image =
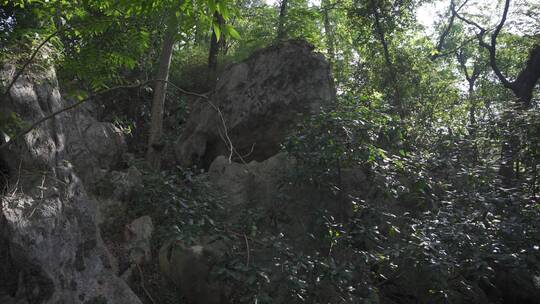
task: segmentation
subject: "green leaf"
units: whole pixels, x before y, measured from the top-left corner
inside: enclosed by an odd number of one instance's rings
[[[216,36],[216,39],[219,41],[220,40],[221,32],[219,25],[219,24],[214,23],[213,26],[214,32]]]
[[[211,0],[208,0],[208,14],[209,16],[213,16],[213,15],[217,8],[216,5],[215,1]]]
[[[235,39],[240,40],[241,38],[240,34],[236,31],[232,25],[226,25],[226,30],[229,35]]]

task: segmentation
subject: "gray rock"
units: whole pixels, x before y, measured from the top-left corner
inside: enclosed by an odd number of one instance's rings
[[[95,165],[101,169],[111,164],[117,152],[107,152],[107,163],[99,165],[91,160],[84,164],[84,158],[93,154],[102,152],[110,142],[104,139],[111,135],[111,129],[84,115],[84,108],[73,112],[66,112],[46,121],[7,148],[0,151],[0,161],[6,165],[2,170],[8,172],[8,189],[1,194],[2,210],[0,214],[0,283],[0,299],[6,303],[142,303],[123,281],[114,275],[108,253],[96,224],[96,202],[88,196],[83,183],[76,173],[86,166]],[[67,102],[61,98],[53,68],[38,72],[28,72],[19,79],[10,92],[8,97],[2,96],[0,100],[0,113],[16,112],[23,121],[32,122],[66,106]],[[0,70],[0,74],[5,84],[12,76],[15,69],[7,64]],[[80,136],[79,129],[94,125],[92,136]],[[72,161],[81,168],[73,168]]]
[[[105,122],[98,122],[91,115],[90,103],[88,106],[75,109],[74,111],[69,113],[71,118],[66,131],[66,136],[68,139],[66,146],[66,151],[69,158],[75,166],[76,171],[86,185],[92,188],[99,181],[105,177],[110,169],[114,169],[122,160],[122,156],[126,152],[127,146],[123,134],[118,128],[111,123]]]
[[[236,214],[242,209],[252,207],[254,203],[259,206],[267,206],[271,207],[272,201],[280,188],[280,184],[295,161],[289,159],[285,153],[280,153],[262,162],[252,161],[247,164],[233,162],[229,162],[225,156],[218,156],[211,165],[208,172],[210,180],[217,188],[221,192],[227,195],[227,211],[232,214]]]
[[[288,41],[259,51],[243,62],[231,66],[223,73],[209,102],[201,99],[194,107],[190,115],[184,132],[180,137],[175,148],[177,160],[184,166],[200,164],[207,168],[218,155],[231,156],[230,140],[235,150],[232,154],[232,159],[238,159],[240,155],[245,161],[257,160],[262,161],[276,154],[280,149],[280,144],[296,122],[303,116],[316,113],[323,107],[331,103],[335,97],[331,68],[322,55],[313,52],[313,46],[304,41]]]
[[[125,246],[131,263],[142,264],[151,260],[151,238],[154,229],[152,219],[148,216],[143,216],[134,220],[125,227],[124,234],[126,243]]]
[[[142,187],[142,174],[136,167],[132,166],[125,172],[121,171],[115,171],[111,172],[110,177],[110,182],[112,183],[113,191],[112,197],[118,200],[127,200],[131,198],[134,192],[138,187]]]

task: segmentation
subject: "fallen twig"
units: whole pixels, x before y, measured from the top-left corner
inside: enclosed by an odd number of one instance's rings
[[[246,261],[246,267],[249,267],[250,257],[250,249],[248,239],[246,235],[244,234],[243,236],[245,241],[246,247],[246,256],[247,254]]]

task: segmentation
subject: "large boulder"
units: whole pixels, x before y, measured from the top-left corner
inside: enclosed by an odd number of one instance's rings
[[[84,114],[84,108],[73,112],[65,112],[44,122],[27,134],[0,151],[0,162],[5,179],[3,188],[0,194],[2,209],[0,213],[0,303],[141,303],[128,286],[114,274],[108,252],[103,243],[96,221],[97,214],[96,203],[88,194],[77,172],[87,172],[87,178],[92,179],[92,173],[88,172],[90,166],[104,170],[113,164],[123,148],[122,140],[112,125],[98,122]],[[16,113],[22,121],[33,122],[67,106],[67,102],[60,95],[54,69],[48,68],[40,71],[27,72],[19,78],[8,94],[0,96],[0,113]],[[10,64],[0,68],[0,75],[4,86],[11,81],[15,70]],[[82,166],[74,168],[71,163]]]
[[[188,166],[199,164],[207,168],[217,156],[224,155],[234,159],[253,160],[262,161],[276,154],[280,149],[280,144],[296,123],[305,115],[314,114],[333,101],[335,94],[330,66],[323,55],[313,52],[313,46],[303,41],[287,41],[258,51],[246,60],[227,68],[218,81],[215,92],[208,100],[201,99],[193,108],[184,131],[181,135],[175,148],[177,160],[183,165]]]
[[[210,180],[220,192],[226,194],[227,198],[227,212],[235,214],[242,210],[250,207],[254,207],[253,204],[262,205],[269,205],[281,188],[283,182],[286,175],[292,168],[294,161],[288,158],[285,153],[280,153],[262,162],[252,161],[246,164],[234,162],[229,162],[227,158],[223,156],[218,156],[211,165],[208,172]]]

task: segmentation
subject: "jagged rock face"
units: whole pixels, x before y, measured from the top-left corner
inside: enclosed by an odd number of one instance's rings
[[[177,159],[182,165],[200,164],[207,168],[218,155],[231,155],[229,138],[235,150],[232,154],[233,159],[237,159],[239,154],[246,161],[254,160],[263,161],[278,152],[282,141],[302,116],[315,113],[333,101],[335,94],[330,66],[321,54],[314,53],[312,45],[302,41],[288,41],[259,51],[243,62],[233,65],[224,72],[217,84],[216,89],[209,102],[201,99],[194,107],[187,123],[185,131],[180,137],[175,148]]]
[[[9,173],[7,190],[1,193],[2,209],[0,217],[0,303],[141,303],[125,283],[113,274],[108,252],[103,244],[96,222],[96,203],[88,195],[76,172],[85,171],[89,179],[93,178],[89,166],[103,169],[113,164],[122,149],[122,140],[112,125],[98,122],[86,115],[84,110],[80,109],[76,112],[66,112],[47,121],[0,152],[0,158],[4,164],[4,171]],[[66,102],[61,98],[53,68],[43,72],[28,73],[20,78],[7,96],[0,97],[0,112],[5,113],[16,112],[23,121],[32,122],[66,106]],[[6,65],[0,71],[4,84],[10,80],[14,71],[14,67]],[[91,160],[101,156],[99,165]],[[71,162],[81,166],[73,169]]]
[[[284,178],[293,165],[294,161],[288,158],[285,153],[280,153],[262,162],[253,161],[247,164],[243,164],[234,162],[230,163],[226,157],[222,156],[217,157],[211,165],[208,172],[210,180],[220,191],[226,194],[227,198],[227,209],[229,214],[239,214],[242,209],[253,208],[257,206],[265,206],[271,208],[276,196],[280,189]]]

